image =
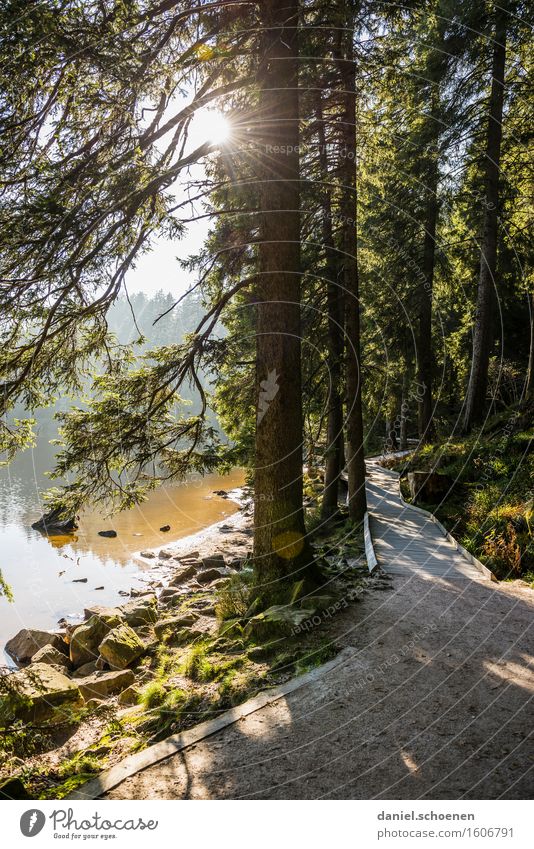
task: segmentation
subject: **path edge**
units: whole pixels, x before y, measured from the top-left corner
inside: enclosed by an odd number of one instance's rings
[[[378,563],[374,547],[374,545],[370,529],[370,515],[368,511],[366,511],[364,517],[364,537],[365,555],[369,572],[371,575],[377,567]]]
[[[292,679],[278,686],[264,691],[241,705],[226,711],[216,718],[199,724],[190,729],[167,738],[139,752],[129,756],[96,777],[65,798],[65,801],[76,800],[94,800],[113,789],[128,778],[168,758],[234,724],[241,719],[301,688],[318,680],[338,666],[349,660],[357,651],[352,647],[346,647],[332,660],[302,675]]]

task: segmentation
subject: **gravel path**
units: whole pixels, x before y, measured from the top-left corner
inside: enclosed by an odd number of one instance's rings
[[[318,680],[174,756],[127,779],[105,798],[237,798],[316,799],[429,798],[446,799],[529,798],[534,788],[534,748],[532,744],[532,696],[534,692],[532,622],[534,593],[520,584],[493,584],[459,559],[453,547],[441,537],[427,538],[437,529],[401,506],[395,484],[373,473],[369,488],[379,563],[392,574],[392,591],[367,594],[362,602],[344,611],[336,625],[336,643],[354,648],[348,660]],[[410,545],[418,547],[417,563],[410,560]]]

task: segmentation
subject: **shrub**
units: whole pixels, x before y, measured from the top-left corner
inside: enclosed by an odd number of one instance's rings
[[[509,522],[505,532],[498,533],[494,530],[490,531],[485,540],[482,547],[482,553],[498,576],[503,577],[507,577],[511,575],[521,576],[521,562],[522,560],[521,549],[518,543],[516,531]]]

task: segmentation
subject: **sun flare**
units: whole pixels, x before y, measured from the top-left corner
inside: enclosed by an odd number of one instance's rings
[[[190,132],[195,142],[201,144],[205,142],[209,142],[215,144],[220,144],[228,141],[231,135],[231,126],[229,121],[223,113],[205,108],[197,111],[192,119]]]

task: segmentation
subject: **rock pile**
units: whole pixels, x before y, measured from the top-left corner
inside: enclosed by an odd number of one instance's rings
[[[146,667],[142,666],[143,657],[152,654],[161,640],[174,645],[184,645],[216,629],[212,598],[206,598],[206,593],[226,582],[243,564],[234,557],[230,568],[221,553],[200,558],[198,550],[178,557],[165,548],[158,556],[173,568],[167,584],[157,595],[153,592],[137,595],[124,604],[114,607],[95,605],[84,609],[84,623],[74,626],[66,624],[63,631],[57,633],[25,628],[8,642],[5,649],[21,668],[8,676],[9,685],[0,697],[0,719],[9,721],[16,718],[61,721],[69,712],[85,704],[117,698],[119,704],[135,704],[140,694],[140,683],[146,682]],[[189,609],[193,600],[197,610]]]

